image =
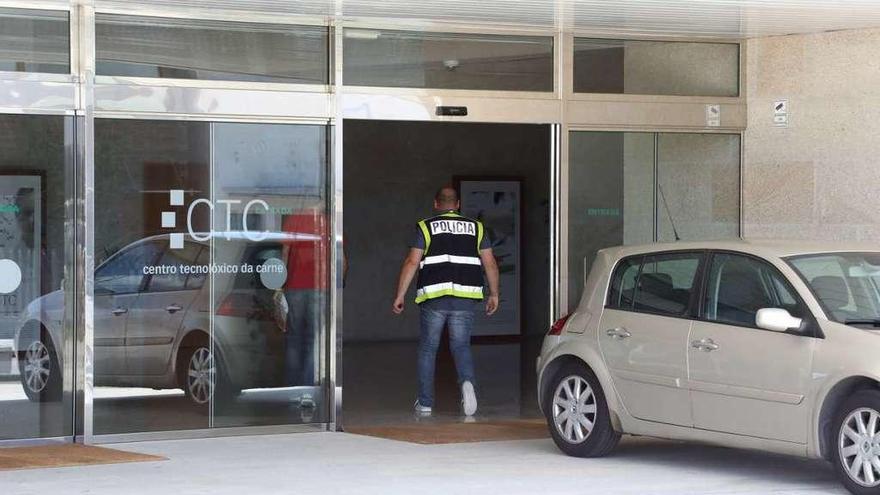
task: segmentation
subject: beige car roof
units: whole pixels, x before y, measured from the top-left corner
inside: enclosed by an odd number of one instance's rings
[[[835,252],[880,252],[880,242],[779,240],[749,240],[736,239],[732,240],[706,241],[685,241],[612,247],[599,251],[614,259],[638,254],[662,251],[697,250],[727,250],[751,254],[767,258],[772,257],[782,258],[790,256]]]

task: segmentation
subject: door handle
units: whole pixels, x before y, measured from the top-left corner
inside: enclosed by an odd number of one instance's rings
[[[182,309],[183,308],[179,305],[175,304],[171,304],[165,308],[167,312],[173,314]]]
[[[613,339],[618,340],[629,338],[632,334],[627,330],[623,328],[619,328],[608,329],[606,332],[607,335]]]
[[[720,346],[713,341],[713,340],[709,338],[705,338],[700,340],[695,340],[691,342],[691,346],[696,349],[702,350],[708,352],[713,351],[719,349]]]
[[[128,313],[128,309],[123,307],[118,307],[111,311],[113,315],[118,316]]]

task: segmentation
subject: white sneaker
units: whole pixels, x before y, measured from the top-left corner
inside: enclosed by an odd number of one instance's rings
[[[414,405],[414,409],[416,413],[423,414],[431,414],[432,412],[432,407],[428,406],[421,405],[418,400],[417,400]]]
[[[470,416],[474,415],[477,409],[477,401],[474,390],[473,384],[469,381],[464,381],[461,387],[462,395],[462,408],[465,415]]]

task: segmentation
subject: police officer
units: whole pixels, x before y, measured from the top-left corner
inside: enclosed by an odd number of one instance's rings
[[[450,346],[456,366],[462,397],[462,411],[469,417],[476,412],[477,402],[474,390],[474,368],[470,345],[475,312],[483,299],[483,268],[489,285],[485,307],[486,315],[494,315],[499,303],[499,279],[498,268],[481,222],[463,216],[458,213],[460,203],[456,189],[444,186],[436,194],[434,200],[435,215],[419,222],[408,254],[404,261],[399,275],[397,291],[392,310],[396,315],[403,312],[405,295],[417,271],[419,275],[415,302],[420,306],[420,337],[418,351],[418,398],[414,406],[417,413],[431,414],[434,401],[434,379],[436,355],[444,326],[449,328]]]

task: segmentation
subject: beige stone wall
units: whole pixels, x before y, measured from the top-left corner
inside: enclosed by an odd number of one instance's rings
[[[857,30],[818,34],[755,39],[747,41],[748,127],[744,139],[744,236],[754,238],[795,238],[880,240],[880,121],[877,114],[880,107],[880,30]],[[789,99],[790,121],[788,128],[774,127],[772,106],[775,99]]]

